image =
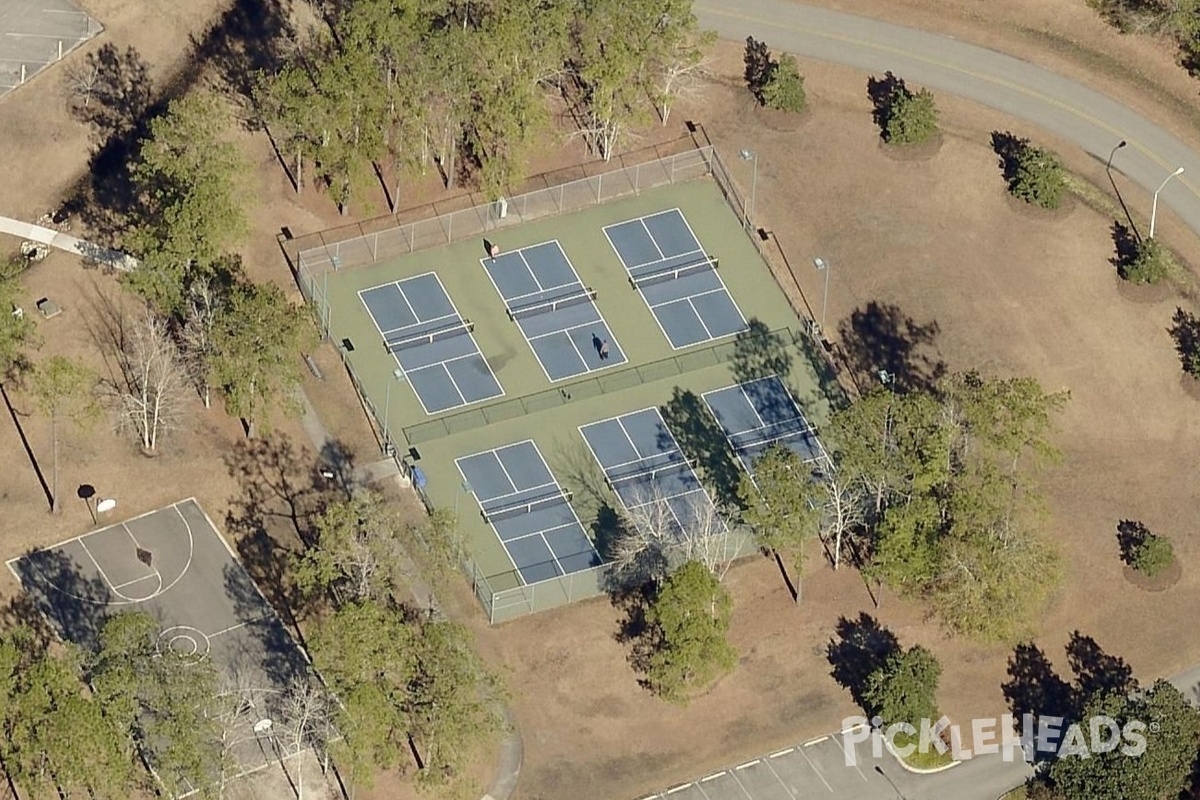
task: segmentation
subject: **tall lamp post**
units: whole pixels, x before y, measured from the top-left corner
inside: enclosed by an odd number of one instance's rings
[[[831,265],[823,258],[818,257],[813,259],[813,263],[816,270],[825,274],[824,288],[821,319],[820,326],[820,333],[823,339],[825,337],[827,308],[829,289],[829,277],[831,269]]]
[[[739,155],[742,160],[751,161],[753,166],[752,175],[752,182],[749,213],[743,204],[743,212],[744,228],[748,229],[751,225],[750,219],[755,215],[756,199],[757,167],[757,156],[756,152],[745,149],[741,149]]]
[[[398,367],[392,371],[392,376],[393,380],[389,380],[386,385],[385,396],[385,406],[383,424],[383,438],[382,449],[384,454],[388,454],[391,448],[389,425],[390,417],[390,394],[393,383],[403,382],[404,376],[403,370]]]
[[[1149,239],[1154,237],[1157,209],[1159,193],[1164,189],[1171,179],[1184,173],[1185,168],[1180,166],[1166,178],[1154,194],[1152,208],[1152,213],[1149,231]]]
[[[899,800],[907,800],[892,780],[879,765],[875,765],[874,771],[881,775],[886,780],[893,790]]]

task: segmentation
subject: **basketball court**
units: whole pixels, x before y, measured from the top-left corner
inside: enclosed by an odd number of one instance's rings
[[[100,529],[7,562],[10,569],[62,638],[92,651],[105,621],[114,614],[134,611],[148,614],[160,623],[159,650],[172,649],[195,664],[210,659],[227,685],[236,687],[251,709],[242,709],[245,730],[235,730],[234,754],[245,776],[275,763],[277,742],[261,735],[272,726],[263,720],[278,719],[284,694],[294,680],[308,680],[311,674],[305,657],[217,529],[195,500],[191,499]]]

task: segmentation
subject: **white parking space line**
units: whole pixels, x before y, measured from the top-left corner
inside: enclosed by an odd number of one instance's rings
[[[809,741],[804,743],[804,747],[810,747],[821,743],[829,740],[830,736],[826,735]]]
[[[827,789],[831,794],[834,791],[832,787],[828,782],[812,760],[806,754],[803,749],[798,751],[808,763],[811,768]]]

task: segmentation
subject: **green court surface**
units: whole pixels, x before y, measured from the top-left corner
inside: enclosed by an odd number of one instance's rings
[[[828,413],[812,368],[794,342],[803,326],[716,185],[708,177],[661,188],[570,214],[515,226],[500,225],[486,236],[503,254],[548,241],[557,241],[585,286],[595,289],[598,308],[627,362],[552,383],[518,325],[510,319],[496,287],[480,260],[486,258],[482,238],[406,255],[396,260],[327,274],[328,326],[333,342],[354,348],[345,354],[365,396],[402,454],[407,453],[427,478],[426,497],[434,506],[457,510],[479,576],[494,594],[519,589],[523,582],[503,545],[483,518],[474,496],[465,489],[455,459],[525,440],[533,440],[557,481],[573,493],[573,504],[585,529],[591,531],[600,506],[618,507],[577,428],[582,424],[669,402],[676,387],[699,394],[762,374],[756,363],[762,337],[730,336],[675,351],[642,295],[630,285],[626,269],[605,234],[604,227],[671,209],[679,209],[707,254],[720,260],[718,273],[742,314],[754,327],[782,333],[792,365],[786,380],[809,419],[819,426]],[[427,414],[408,380],[393,377],[398,365],[358,292],[434,271],[460,316],[474,323],[473,337],[505,395],[431,415]],[[578,586],[567,591],[568,599],[595,594],[597,589]],[[525,592],[526,611],[558,603],[549,599],[533,603]],[[575,578],[595,585],[599,578],[593,575]]]

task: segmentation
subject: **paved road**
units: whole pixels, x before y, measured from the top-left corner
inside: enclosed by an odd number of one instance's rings
[[[1163,128],[1101,93],[1016,58],[947,37],[838,12],[804,6],[782,0],[699,0],[695,9],[702,25],[731,40],[743,40],[750,34],[767,42],[773,49],[851,66],[876,74],[889,70],[913,84],[958,95],[1029,121],[1074,142],[1104,162],[1117,142],[1124,138],[1130,143],[1114,159],[1114,171],[1119,171],[1151,194],[1177,166],[1184,166],[1187,173],[1169,183],[1160,196],[1160,213],[1166,205],[1200,235],[1200,155]],[[1140,215],[1149,217],[1148,207]]]
[[[1200,233],[1200,156],[1166,130],[1098,92],[1018,59],[942,36],[833,11],[797,5],[783,0],[702,0],[695,6],[702,25],[733,41],[754,35],[775,49],[851,66],[877,74],[890,70],[914,84],[958,95],[1026,120],[1074,142],[1104,162],[1121,138],[1130,143],[1115,159],[1113,167],[1151,194],[1178,165],[1187,171],[1163,190],[1159,205],[1175,212],[1194,232]],[[1021,760],[1006,761],[999,756],[980,756],[934,776],[918,776],[902,771],[890,757],[876,762],[864,751],[854,767],[844,764],[842,734],[834,734],[742,764],[652,797],[676,800],[795,800],[825,796],[842,800],[928,800],[952,797],[973,800],[992,800],[1028,777],[1031,769]],[[1171,679],[1194,702],[1200,701],[1200,671],[1200,666]]]

